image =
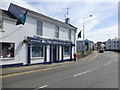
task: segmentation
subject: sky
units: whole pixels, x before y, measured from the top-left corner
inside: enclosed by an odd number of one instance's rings
[[[70,23],[76,27],[78,28],[77,33],[78,34],[83,28],[83,18],[85,22],[84,26],[85,34],[85,39],[86,39],[90,40],[94,42],[101,41],[107,41],[108,39],[112,39],[116,37],[118,37],[118,0],[74,0],[74,3],[73,0],[34,0],[34,2],[31,0],[2,0],[2,2],[0,2],[0,8],[5,9],[7,10],[11,2],[12,3],[13,3],[31,10],[33,10],[37,12],[41,13],[48,16],[59,20],[64,22],[65,20],[66,8],[69,8],[68,12],[69,12],[68,16],[70,19]],[[82,40],[83,38],[80,38],[76,40]],[[92,17],[89,17],[89,15],[92,15]],[[83,31],[82,33],[82,37],[83,37]],[[85,18],[86,17],[88,18]]]

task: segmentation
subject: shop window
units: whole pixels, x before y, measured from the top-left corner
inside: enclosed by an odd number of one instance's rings
[[[68,46],[64,46],[64,55],[70,55],[70,47]]]
[[[39,21],[37,21],[37,29],[36,34],[42,36],[43,30],[42,31],[43,23]]]
[[[32,57],[43,57],[43,45],[33,44],[32,47]]]
[[[13,58],[14,56],[14,50],[15,44],[13,43],[0,43],[0,58]]]

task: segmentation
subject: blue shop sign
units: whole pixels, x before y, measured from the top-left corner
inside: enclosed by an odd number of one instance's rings
[[[65,41],[52,39],[38,38],[31,37],[27,37],[29,45],[30,44],[39,44],[52,45],[58,45],[71,46],[72,44],[73,43],[69,41]]]

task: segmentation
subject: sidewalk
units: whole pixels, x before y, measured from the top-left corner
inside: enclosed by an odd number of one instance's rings
[[[17,67],[3,68],[2,71],[2,75],[6,75],[11,74],[24,72],[36,70],[45,69],[54,67],[63,66],[69,64],[80,62],[83,62],[89,60],[98,55],[99,54],[95,51],[94,50],[92,54],[80,59],[76,61],[69,61],[56,63],[48,64],[41,64],[37,65],[25,66]],[[1,75],[1,74],[0,73],[0,75]]]

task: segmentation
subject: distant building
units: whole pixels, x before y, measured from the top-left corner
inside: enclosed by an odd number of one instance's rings
[[[0,22],[0,58],[2,62],[0,65],[4,66],[29,65],[45,63],[50,63],[59,62],[67,60],[71,60],[73,59],[73,55],[76,51],[76,34],[77,28],[70,24],[66,22],[66,23],[41,14],[33,11],[29,10],[25,25],[16,25],[17,18],[10,12],[5,10],[0,9],[0,17],[2,17]],[[21,12],[25,12],[27,9],[16,5],[14,4],[10,4],[10,8],[11,6],[13,8],[12,12],[16,14],[19,14],[15,11],[16,9],[14,8],[18,8]]]
[[[85,42],[85,46],[87,51],[90,50],[94,49],[93,48],[93,42],[86,39]],[[83,40],[77,40],[77,51],[83,51],[84,50],[83,47],[84,49],[83,44]]]
[[[106,43],[106,50],[116,51],[120,51],[120,39],[116,38],[114,39],[109,39]]]

